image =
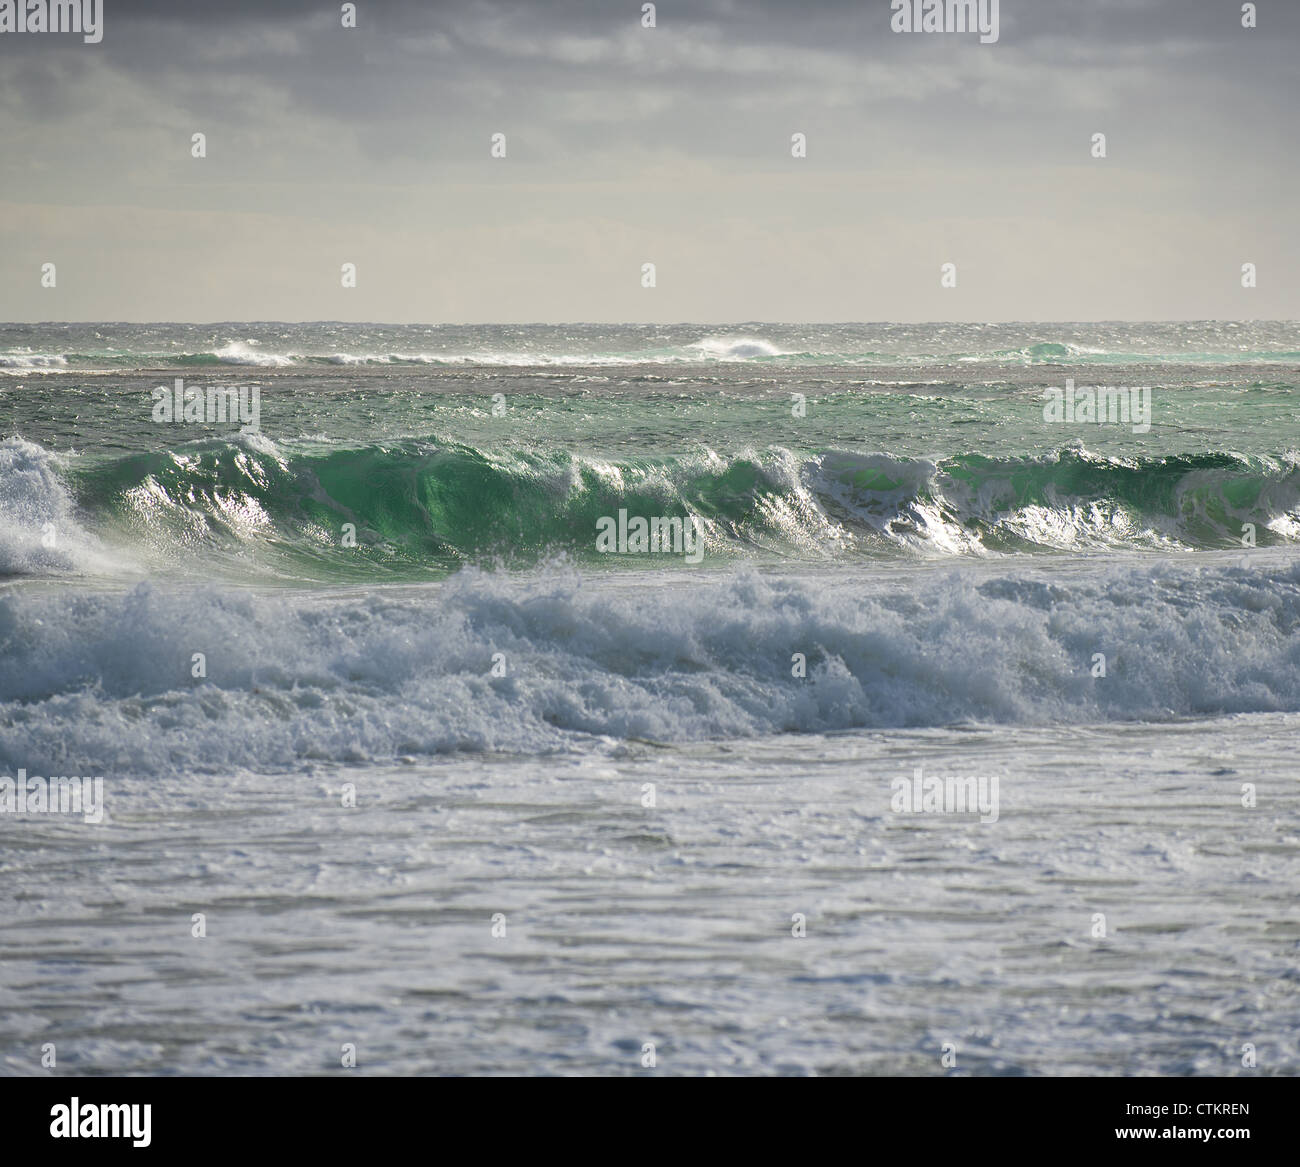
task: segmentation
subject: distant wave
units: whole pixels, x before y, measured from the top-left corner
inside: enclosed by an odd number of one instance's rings
[[[293,364],[293,360],[290,356],[264,352],[248,344],[241,342],[233,342],[216,350],[211,354],[220,364],[241,365],[259,367],[281,367]]]
[[[28,351],[20,352],[13,351],[0,354],[0,369],[12,369],[25,370],[49,368],[65,368],[68,364],[68,358],[61,354],[34,353]]]
[[[529,348],[481,348],[455,352],[382,351],[270,352],[251,342],[233,341],[205,352],[163,352],[37,353],[18,351],[0,353],[0,371],[12,372],[89,368],[200,368],[226,365],[259,368],[334,366],[420,366],[555,367],[661,365],[704,365],[720,362],[755,362],[797,367],[872,365],[905,367],[951,364],[957,367],[976,364],[1022,366],[1055,365],[1206,364],[1300,364],[1300,351],[1192,351],[1167,353],[1115,351],[1069,343],[1043,341],[1012,348],[901,353],[869,350],[813,349],[802,351],[786,349],[763,337],[719,335],[683,344],[618,351],[566,351]]]
[[[788,355],[768,341],[760,338],[730,337],[709,337],[689,347],[697,349],[705,358],[720,360],[743,360],[774,357]]]

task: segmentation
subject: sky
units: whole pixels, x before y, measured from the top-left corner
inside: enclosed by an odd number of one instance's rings
[[[971,33],[893,33],[888,0],[666,0],[644,28],[641,0],[359,0],[353,29],[330,0],[105,0],[100,44],[73,34],[0,33],[0,321],[142,321],[329,320],[416,323],[1300,319],[1297,117],[1300,93],[1300,2],[1259,0],[1256,29],[1245,29],[1237,0],[1001,0],[996,44]],[[942,264],[956,265],[956,287],[941,286]],[[1257,287],[1242,288],[1244,263],[1255,263]],[[806,157],[792,157],[793,134],[806,135]],[[343,287],[342,264],[356,265],[356,287]],[[193,134],[206,135],[206,157],[193,157]],[[492,157],[493,134],[505,134],[505,157]],[[1106,158],[1093,157],[1096,133],[1106,135]]]

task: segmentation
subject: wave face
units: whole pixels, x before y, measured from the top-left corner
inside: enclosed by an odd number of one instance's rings
[[[286,452],[259,434],[80,464],[17,438],[0,443],[0,574],[47,575],[108,570],[116,563],[165,564],[315,579],[358,579],[375,572],[436,572],[473,562],[533,563],[560,554],[608,567],[682,566],[682,556],[607,554],[597,550],[598,524],[603,517],[700,517],[707,557],[776,556],[832,561],[860,556],[1008,554],[1048,550],[1223,549],[1240,547],[1244,524],[1254,525],[1258,545],[1300,542],[1300,468],[1296,461],[1214,453],[1131,460],[1103,457],[1074,446],[1039,456],[993,458],[969,453],[931,461],[834,450],[803,456],[778,447],[723,457],[709,450],[677,458],[602,460],[563,451],[532,453],[426,441]]]
[[[141,584],[129,592],[58,595],[39,590],[0,594],[0,772],[62,773],[90,763],[107,775],[291,767],[322,761],[351,764],[452,751],[546,752],[611,748],[629,737],[674,743],[767,734],[981,722],[1012,724],[1066,724],[1300,710],[1300,564],[1272,573],[1237,567],[1199,568],[1167,561],[1152,572],[1117,566],[1081,579],[1013,571],[996,576],[772,581],[747,568],[728,576],[632,590],[567,574],[525,578],[466,571],[443,584],[384,594],[322,593],[309,603],[286,595]],[[1092,677],[1093,653],[1107,655],[1107,677]],[[794,653],[806,654],[807,677],[792,677]],[[194,653],[205,653],[206,677],[192,677]]]

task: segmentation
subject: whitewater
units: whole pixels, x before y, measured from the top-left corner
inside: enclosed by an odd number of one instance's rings
[[[1297,736],[1300,725],[1300,325],[1285,322],[1016,325],[772,325],[722,326],[0,325],[0,774],[103,776],[104,820],[0,813],[0,1073],[39,1073],[42,1043],[58,1045],[60,1070],[89,1074],[332,1073],[347,1042],[366,1073],[637,1073],[698,1074],[1295,1074],[1300,1053]],[[1046,422],[1043,394],[1067,382],[1151,387],[1151,429]],[[152,391],[178,379],[259,389],[260,425],[156,423]],[[598,522],[618,513],[699,519],[704,557],[600,553]],[[898,814],[890,792],[918,772],[996,778],[998,815]]]

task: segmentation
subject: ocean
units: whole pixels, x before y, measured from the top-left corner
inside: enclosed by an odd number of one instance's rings
[[[441,326],[332,324],[0,325],[0,777],[0,882],[0,1071],[12,1074],[1294,1075],[1300,1056],[1300,792],[1294,771],[1300,716],[1300,323]],[[96,815],[17,805],[19,776],[103,778]]]

